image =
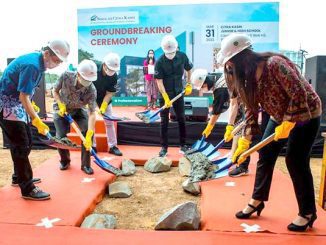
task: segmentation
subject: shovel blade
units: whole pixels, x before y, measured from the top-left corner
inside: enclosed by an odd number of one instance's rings
[[[207,156],[214,151],[215,148],[214,147],[212,144],[209,144],[208,147],[207,147],[201,152],[206,156]]]
[[[54,148],[61,149],[72,150],[81,149],[81,146],[74,146],[68,145],[64,143],[59,141],[60,140],[55,140],[51,138],[47,139],[44,139],[40,138],[40,141],[45,144],[49,146]]]
[[[208,156],[208,158],[211,162],[212,161],[218,157],[220,156],[220,152],[216,151],[214,153]]]
[[[212,164],[218,165],[225,161],[227,158],[228,157],[223,157],[214,161],[212,161]]]
[[[230,169],[228,168],[232,166],[232,163],[231,159],[228,158],[226,159],[219,164],[219,168],[216,172],[215,170],[215,174],[217,174],[225,170],[226,170]]]
[[[95,159],[94,162],[103,170],[107,172],[112,173],[117,176],[122,175],[122,171],[119,169],[115,167],[110,164],[109,164],[104,161],[99,159]]]

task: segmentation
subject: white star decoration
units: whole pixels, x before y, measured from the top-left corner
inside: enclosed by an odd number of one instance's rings
[[[235,182],[225,182],[225,186],[230,187],[234,187],[236,185]]]
[[[259,225],[255,224],[251,226],[247,224],[243,223],[240,225],[245,228],[243,229],[246,233],[255,232],[261,231],[260,229],[261,227]]]
[[[55,218],[51,220],[48,219],[48,217],[44,217],[46,218],[42,218],[40,223],[37,223],[36,226],[44,226],[46,228],[51,228],[53,227],[53,223],[56,222],[60,221],[62,219],[58,218]]]
[[[104,161],[109,161],[114,159],[116,157],[106,157],[102,158]]]
[[[86,178],[82,178],[84,179],[80,182],[85,183],[89,183],[93,181],[94,180],[96,179],[94,178],[90,178],[84,177]]]

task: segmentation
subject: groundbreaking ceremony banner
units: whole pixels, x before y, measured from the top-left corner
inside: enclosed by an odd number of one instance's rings
[[[216,72],[215,56],[220,49],[221,40],[230,33],[247,33],[254,42],[253,47],[255,51],[279,51],[279,3],[273,2],[265,3],[240,3],[206,4],[177,5],[145,6],[113,7],[90,9],[78,9],[78,37],[79,61],[88,58],[100,63],[108,52],[117,52],[121,58],[121,68],[119,73],[118,92],[112,103],[123,105],[146,105],[146,86],[143,73],[143,63],[149,49],[154,49],[156,61],[163,53],[160,45],[163,35],[170,34],[175,36],[178,42],[180,51],[185,52],[193,63],[195,68],[204,68],[211,72]]]

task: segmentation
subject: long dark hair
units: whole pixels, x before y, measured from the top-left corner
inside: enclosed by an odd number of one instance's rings
[[[149,56],[149,52],[151,52],[152,51],[154,55],[153,56],[153,65],[155,62],[155,53],[153,49],[149,49],[151,50],[148,50],[146,59],[147,63],[148,64],[149,64],[149,60],[150,60]]]
[[[257,68],[260,62],[265,62],[272,56],[280,56],[288,60],[289,59],[280,54],[269,52],[262,53],[254,52],[251,48],[247,48],[236,55],[230,59],[230,62],[233,63],[233,67],[232,71],[225,70],[225,75],[227,84],[231,91],[235,95],[239,95],[246,106],[254,112],[258,112],[259,107],[256,93],[257,87],[256,74]],[[232,78],[230,77],[232,72]]]

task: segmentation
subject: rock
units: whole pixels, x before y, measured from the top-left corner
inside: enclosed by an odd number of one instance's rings
[[[190,182],[190,179],[189,178],[185,180],[182,184],[182,186],[185,191],[190,193],[194,195],[199,195],[201,193],[201,189],[199,183],[194,183]]]
[[[165,172],[170,170],[172,164],[172,160],[169,159],[165,157],[155,157],[150,159],[145,163],[144,168],[146,171],[154,173]]]
[[[92,214],[86,217],[81,225],[82,228],[86,228],[105,229],[115,229],[116,227],[116,219],[113,215],[97,214]]]
[[[200,216],[196,203],[192,202],[188,202],[178,205],[161,216],[155,227],[155,230],[198,230],[200,226]]]
[[[127,182],[119,181],[115,182],[114,182],[109,185],[108,188],[109,197],[116,198],[127,198],[131,196],[132,194],[132,192]]]
[[[179,159],[178,169],[180,174],[182,175],[180,176],[189,176],[191,171],[191,162],[185,157],[183,157]]]
[[[136,173],[136,167],[134,162],[129,159],[123,159],[122,164],[122,175],[127,176],[128,176],[132,175]]]
[[[196,182],[211,179],[214,174],[215,171],[218,170],[218,166],[213,164],[212,163],[203,153],[200,152],[192,154],[186,156],[190,161],[192,166],[189,178],[191,182]]]

